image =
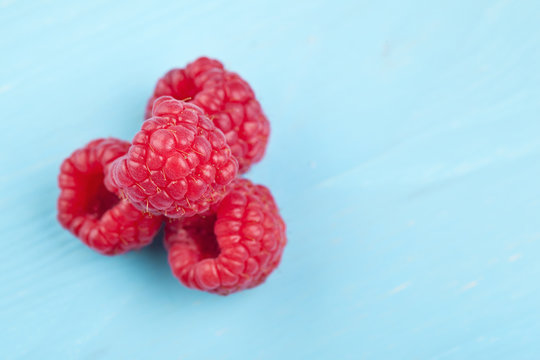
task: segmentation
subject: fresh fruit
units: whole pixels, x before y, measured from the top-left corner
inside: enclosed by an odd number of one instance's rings
[[[247,172],[251,165],[261,160],[265,152],[270,132],[270,125],[260,106],[250,85],[237,74],[226,70],[220,61],[202,57],[187,65],[185,69],[173,69],[168,72],[157,82],[154,92],[147,105],[145,118],[150,118],[154,100],[165,95],[190,102],[202,108],[209,116],[217,127],[224,133],[233,154],[238,160],[240,174]]]
[[[269,190],[261,185],[255,185],[246,179],[236,179],[230,192],[219,205],[213,207],[207,214],[183,219],[167,224],[165,232],[165,244],[169,253],[169,262],[174,275],[187,287],[224,295],[260,285],[279,264],[286,241],[285,224],[279,213],[277,206]]]
[[[122,253],[148,245],[160,228],[162,218],[158,216],[151,217],[146,215],[125,200],[120,199],[117,192],[108,190],[105,184],[105,176],[111,161],[127,153],[130,143],[112,138],[95,140],[75,152],[62,163],[58,182],[61,191],[57,202],[58,214],[58,219],[61,225],[70,231],[89,247],[105,255],[113,255]]]
[[[143,123],[142,128],[135,136],[127,154],[115,160],[111,165],[111,183],[120,190],[131,203],[140,210],[154,214],[175,218],[194,215],[205,212],[212,205],[220,201],[225,195],[231,182],[236,177],[238,165],[221,131],[215,126],[198,106],[165,95],[154,102],[152,116]]]

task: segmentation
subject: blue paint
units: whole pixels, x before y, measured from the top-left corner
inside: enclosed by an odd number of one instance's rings
[[[539,3],[534,1],[372,2],[362,1],[250,2],[204,1],[198,2],[58,1],[53,3],[5,0],[0,2],[0,116],[3,131],[0,152],[0,235],[0,358],[5,359],[330,359],[530,359],[539,357],[540,304],[540,160],[540,48]],[[263,287],[224,298],[182,288],[170,273],[161,243],[123,257],[107,258],[91,252],[60,227],[55,220],[56,176],[62,159],[93,138],[107,135],[130,139],[140,125],[145,103],[157,78],[171,67],[180,66],[202,54],[215,56],[250,81],[272,123],[272,137],[267,156],[248,176],[272,189],[288,224],[289,243],[280,268]]]

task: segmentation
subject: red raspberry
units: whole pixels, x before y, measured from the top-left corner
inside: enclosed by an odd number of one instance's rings
[[[195,215],[204,212],[212,205],[220,201],[226,193],[228,186],[237,174],[237,160],[233,157],[223,134],[196,105],[177,100],[166,95],[154,101],[153,117],[143,123],[141,131],[136,134],[128,153],[111,164],[111,181],[139,209],[155,214],[163,214],[172,218]]]
[[[219,61],[202,57],[187,65],[185,69],[172,69],[157,82],[153,95],[148,102],[146,110],[146,118],[150,118],[154,99],[164,95],[168,95],[180,100],[188,100],[202,108],[210,117],[218,128],[223,131],[234,155],[239,163],[239,173],[246,173],[251,165],[261,160],[264,155],[270,132],[270,126],[253,91],[247,82],[235,73],[227,71]]]
[[[129,143],[114,138],[94,140],[81,149],[76,150],[73,154],[62,163],[58,183],[61,191],[58,200],[58,219],[61,225],[78,237],[89,247],[106,255],[113,255],[122,253],[148,245],[160,228],[162,218],[158,217],[149,218],[126,201],[121,199],[114,193],[108,190],[104,184],[105,174],[111,161],[125,154],[129,147]]]
[[[265,186],[255,185],[245,179],[236,180],[230,193],[209,214],[186,218],[167,224],[165,235],[165,244],[169,253],[169,261],[174,275],[188,287],[224,295],[260,285],[278,265],[286,242],[285,226],[270,191]]]

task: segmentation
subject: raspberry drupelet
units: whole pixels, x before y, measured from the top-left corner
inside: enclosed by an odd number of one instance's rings
[[[143,122],[142,128],[135,136],[127,154],[111,163],[110,174],[111,183],[136,207],[143,211],[172,218],[195,215],[207,211],[210,206],[218,202],[225,196],[229,185],[237,175],[238,164],[223,134],[210,120],[198,106],[175,99],[169,96],[157,98],[153,105],[152,117]]]
[[[179,100],[186,100],[202,108],[209,116],[217,127],[224,133],[233,154],[238,160],[240,174],[247,172],[251,165],[261,160],[265,152],[270,132],[270,125],[260,106],[250,85],[237,74],[226,70],[220,61],[202,57],[189,64],[183,69],[173,69],[168,72],[157,82],[154,92],[147,105],[145,118],[151,117],[153,103],[158,97],[166,95],[171,96]]]
[[[162,217],[148,217],[125,200],[121,200],[114,191],[109,191],[105,185],[106,174],[111,161],[127,153],[130,143],[112,138],[95,140],[75,152],[62,163],[58,182],[61,191],[57,202],[58,214],[58,219],[61,225],[70,231],[89,247],[105,255],[114,255],[141,248],[150,243],[160,228]]]
[[[269,190],[261,185],[255,185],[246,179],[236,179],[230,192],[221,203],[215,206],[206,214],[168,223],[165,230],[165,245],[168,250],[169,261],[173,274],[185,285],[192,288],[224,295],[254,287],[262,283],[279,264],[286,243],[285,224],[280,215],[276,204]]]

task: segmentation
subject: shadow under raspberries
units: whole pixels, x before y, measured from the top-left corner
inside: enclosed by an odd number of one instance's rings
[[[188,304],[203,301],[208,301],[208,299],[222,300],[222,297],[195,290],[190,289],[181,284],[173,275],[168,262],[168,255],[163,243],[165,223],[163,224],[153,242],[148,246],[138,251],[129,252],[128,256],[133,256],[138,264],[137,270],[142,278],[146,279],[146,284],[148,291],[157,294],[161,297],[169,299],[179,303]]]

